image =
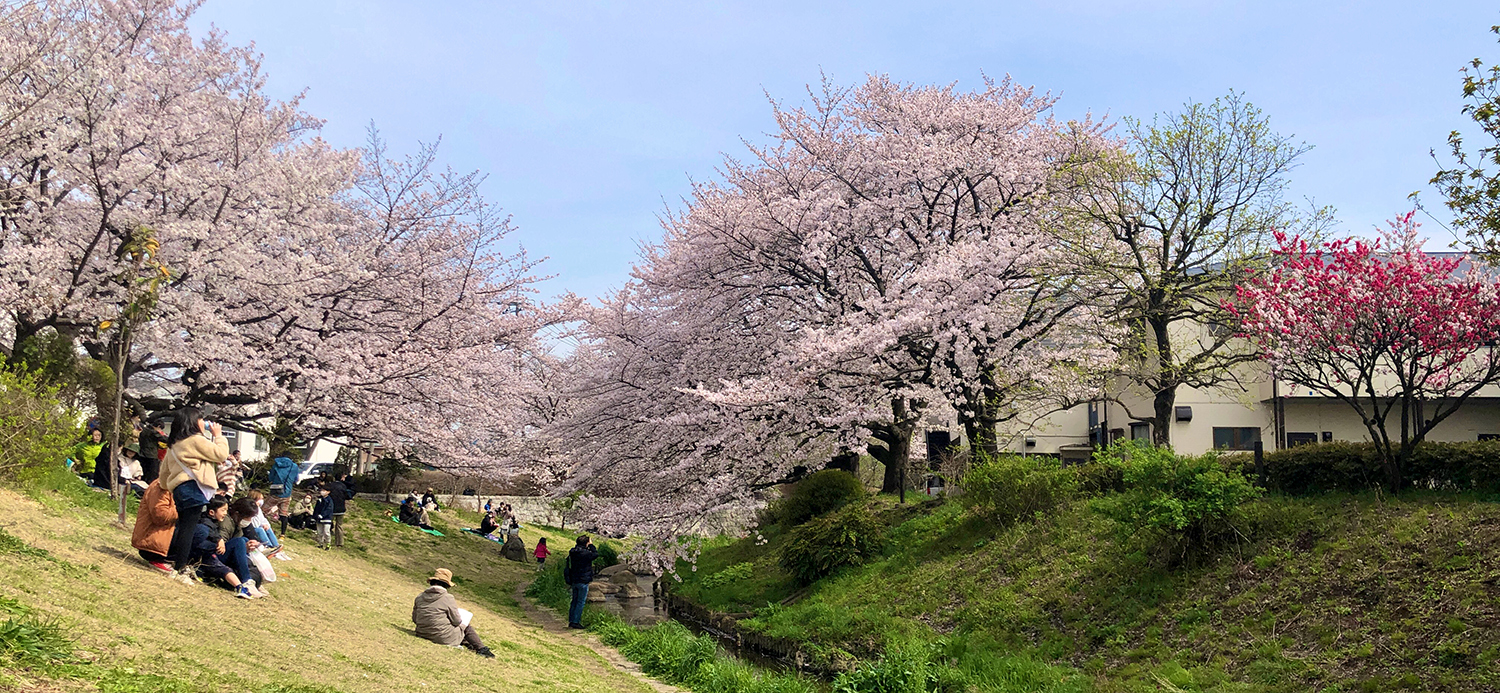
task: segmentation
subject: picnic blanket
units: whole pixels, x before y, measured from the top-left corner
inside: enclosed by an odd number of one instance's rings
[[[472,535],[498,543],[504,543],[504,540],[496,537],[492,535],[482,534],[470,528],[463,528],[461,531],[472,534]]]
[[[419,527],[414,527],[420,531],[439,537],[445,536],[444,534],[434,529],[423,529]],[[404,524],[395,516],[390,516],[391,520],[399,524]]]

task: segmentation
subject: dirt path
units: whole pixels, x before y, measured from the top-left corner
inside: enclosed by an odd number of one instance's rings
[[[634,677],[660,693],[690,693],[685,689],[658,681],[643,673],[639,665],[627,659],[616,650],[602,643],[598,637],[586,631],[569,629],[565,621],[551,610],[535,604],[524,595],[527,584],[521,584],[515,589],[514,596],[530,620],[549,633],[569,638],[593,651],[618,670]]]

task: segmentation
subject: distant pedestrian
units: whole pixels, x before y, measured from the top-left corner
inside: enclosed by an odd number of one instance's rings
[[[331,524],[331,532],[334,547],[342,547],[344,543],[343,521],[347,511],[347,501],[354,496],[345,481],[337,480],[330,480],[324,484],[324,489],[329,491]],[[347,480],[347,475],[343,475],[342,479]]]
[[[569,628],[582,630],[581,618],[588,594],[589,586],[593,579],[593,564],[598,555],[587,534],[576,538],[575,546],[570,550],[564,570],[564,577],[571,590],[571,602],[569,612]]]
[[[319,549],[328,550],[333,520],[332,512],[333,504],[330,487],[326,485],[319,488],[319,497],[314,507],[312,518],[317,526],[316,543]]]
[[[538,565],[544,565],[546,558],[550,555],[550,551],[547,546],[547,541],[545,537],[540,537],[534,551],[534,555]]]

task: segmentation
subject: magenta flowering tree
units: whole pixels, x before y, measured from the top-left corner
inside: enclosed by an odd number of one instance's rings
[[[1348,238],[1314,246],[1300,237],[1279,235],[1272,266],[1238,287],[1236,300],[1228,305],[1277,375],[1317,393],[1346,403],[1358,414],[1381,456],[1388,489],[1398,490],[1413,449],[1438,425],[1484,388],[1500,383],[1500,357],[1493,346],[1500,337],[1500,291],[1491,268],[1460,257],[1425,254],[1410,212],[1392,223],[1379,240]]]

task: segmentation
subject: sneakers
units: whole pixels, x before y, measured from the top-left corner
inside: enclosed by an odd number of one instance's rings
[[[160,562],[150,562],[149,565],[154,569],[166,575],[171,575],[174,571],[173,567],[169,564]]]
[[[477,650],[475,650],[476,654],[486,658],[495,658],[495,656],[491,650],[487,647],[482,647]]]
[[[190,573],[190,569],[185,569],[180,571],[172,571],[167,575],[172,581],[187,585],[193,585],[198,583]]]
[[[256,598],[254,594],[250,591],[248,584],[242,584],[235,590],[235,596],[239,598],[250,600]]]
[[[254,579],[244,581],[242,586],[248,589],[253,598],[262,598],[270,595],[257,585]]]
[[[570,623],[567,628],[574,629],[584,629],[584,626],[580,623]]]

